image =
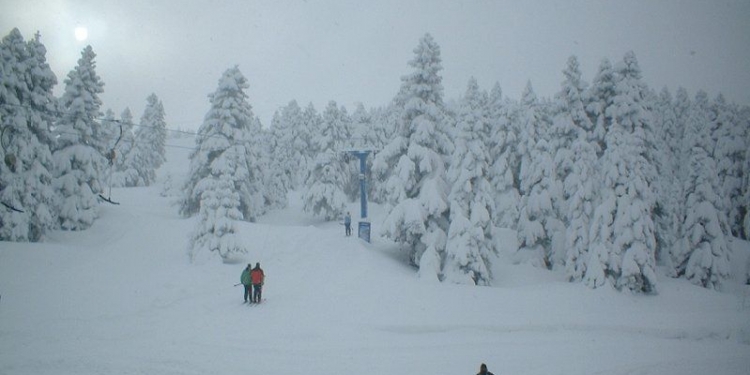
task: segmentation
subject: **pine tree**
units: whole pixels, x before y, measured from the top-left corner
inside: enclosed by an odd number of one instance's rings
[[[333,220],[343,217],[346,208],[347,198],[345,190],[346,186],[349,181],[349,171],[343,157],[339,151],[339,146],[346,138],[348,122],[346,111],[342,111],[334,101],[330,101],[323,114],[321,127],[317,136],[313,140],[316,149],[320,150],[307,183],[309,187],[303,196],[304,206],[303,211],[322,216],[327,220]]]
[[[102,93],[104,85],[95,71],[95,54],[89,45],[84,49],[76,67],[68,75],[65,81],[65,91],[60,101],[62,108],[62,116],[56,126],[57,142],[53,155],[56,164],[54,185],[61,199],[58,209],[60,228],[68,230],[81,230],[89,228],[98,216],[97,195],[103,193],[102,176],[107,162],[103,153],[106,148],[101,132],[101,125],[95,120],[101,116],[100,108],[102,103],[98,95]]]
[[[589,138],[592,125],[585,110],[587,100],[587,84],[582,80],[578,60],[571,55],[563,72],[565,78],[553,104],[553,116],[550,132],[550,151],[553,156],[553,180],[556,188],[552,193],[552,205],[555,216],[559,222],[557,230],[553,233],[551,246],[552,264],[564,265],[573,252],[578,252],[587,247],[578,241],[583,241],[581,228],[575,233],[569,234],[580,236],[571,242],[567,239],[572,216],[582,220],[589,217],[591,212],[573,212],[571,206],[575,206],[577,210],[585,209],[586,201],[593,198],[593,193],[577,190],[587,188],[589,184],[579,181],[580,175],[570,176],[576,172],[581,173],[585,170],[590,173],[591,165],[577,165],[590,161],[591,155],[578,153],[587,151],[587,142],[576,145],[577,149],[573,150],[574,141],[583,142]],[[572,194],[578,194],[576,198],[584,201],[571,201]],[[589,225],[582,222],[576,225]]]
[[[52,186],[53,161],[50,146],[55,141],[50,133],[57,102],[51,91],[58,81],[46,61],[46,51],[38,33],[26,44],[17,28],[0,42],[0,127],[1,133],[0,164],[0,208],[0,240],[39,242],[47,230],[55,227],[55,196]]]
[[[656,259],[661,262],[669,269],[671,268],[669,255],[676,244],[679,233],[680,212],[682,212],[681,191],[680,164],[682,160],[680,148],[683,133],[682,126],[677,117],[675,104],[669,91],[665,88],[661,93],[656,104],[655,116],[654,120],[656,133],[654,138],[658,145],[656,152],[657,157],[658,181],[655,185],[656,203],[654,211],[655,233],[657,246],[656,251]]]
[[[307,154],[305,156],[306,147],[310,139],[303,139],[303,137],[310,135],[305,132],[303,120],[303,111],[298,105],[296,101],[291,101],[282,111],[282,121],[286,122],[290,137],[288,141],[290,148],[289,160],[291,163],[287,169],[293,173],[291,180],[292,186],[296,189],[302,185],[306,176],[306,172],[300,167],[309,163]]]
[[[198,132],[196,140],[196,149],[190,154],[190,171],[183,189],[184,195],[180,211],[185,216],[191,216],[199,212],[202,207],[203,194],[217,194],[207,192],[208,188],[230,186],[220,180],[231,181],[231,191],[238,194],[237,206],[226,206],[227,211],[233,207],[239,210],[242,220],[250,220],[257,216],[259,202],[263,202],[262,193],[254,191],[250,173],[255,161],[248,158],[251,143],[250,138],[261,135],[252,133],[255,119],[245,91],[249,86],[247,80],[236,66],[225,71],[219,80],[217,90],[209,96],[211,105]],[[208,179],[212,182],[201,182]]]
[[[696,97],[695,108],[686,129],[686,145],[688,161],[687,176],[684,187],[686,213],[682,226],[683,233],[681,246],[682,250],[674,260],[678,276],[683,275],[694,284],[714,289],[719,289],[729,277],[729,247],[727,241],[729,232],[723,210],[716,162],[712,157],[713,146],[710,135],[710,111],[705,93],[700,91]]]
[[[612,105],[613,99],[615,94],[614,89],[615,84],[613,67],[608,59],[604,59],[600,64],[599,69],[591,85],[589,96],[590,100],[586,107],[587,112],[594,128],[592,134],[593,139],[598,145],[600,158],[606,147],[605,138],[611,121],[609,117],[606,113],[606,109]]]
[[[496,251],[492,236],[492,224],[491,219],[495,205],[490,184],[486,177],[489,167],[489,156],[484,142],[488,136],[487,94],[480,91],[476,80],[472,78],[469,82],[466,93],[462,100],[458,114],[458,131],[453,162],[447,174],[453,188],[448,198],[450,203],[450,224],[446,249],[446,254],[442,272],[443,278],[447,281],[466,284],[487,285],[491,284],[490,258]]]
[[[264,146],[266,134],[260,121],[257,117],[253,116],[249,129],[248,142],[245,158],[250,162],[248,182],[248,190],[252,198],[252,205],[255,209],[245,213],[245,220],[254,221],[270,209],[285,208],[287,205],[287,190],[278,188],[272,184],[275,182],[273,172],[268,169],[272,155]]]
[[[377,156],[372,168],[377,177],[385,181],[384,187],[388,202],[393,205],[384,222],[384,235],[405,246],[408,251],[411,262],[418,267],[421,277],[438,280],[443,259],[449,219],[449,208],[447,200],[448,188],[446,181],[444,156],[451,147],[441,125],[444,116],[442,78],[438,73],[442,69],[439,47],[430,34],[425,34],[414,51],[415,57],[409,63],[414,70],[411,74],[403,77],[400,96],[405,104],[400,121],[397,135]]]
[[[562,224],[554,213],[553,202],[560,194],[560,186],[554,179],[554,170],[551,146],[548,139],[549,125],[531,85],[530,81],[524,91],[521,101],[517,120],[520,131],[519,142],[519,151],[521,155],[520,185],[521,199],[519,210],[520,214],[517,233],[519,244],[518,254],[522,261],[529,260],[536,266],[549,268],[553,266],[553,250],[552,246],[553,236],[562,229]]]
[[[320,152],[314,142],[315,135],[319,132],[322,125],[322,120],[320,115],[317,111],[312,103],[309,102],[302,115],[302,125],[300,131],[300,136],[298,140],[302,145],[300,149],[304,151],[302,155],[304,163],[297,166],[301,173],[300,180],[300,184],[306,184],[309,178],[309,174],[312,169],[318,154]]]
[[[562,185],[566,197],[567,215],[566,258],[565,262],[566,268],[566,274],[571,281],[582,281],[588,268],[590,237],[589,228],[590,230],[597,195],[595,179],[598,177],[596,152],[598,147],[590,141],[585,132],[581,132],[571,146],[571,152],[575,155],[572,169]]]
[[[156,171],[165,161],[166,127],[164,107],[161,102],[155,94],[151,94],[147,99],[147,103],[138,128],[134,136],[134,144],[127,155],[125,163],[129,168],[123,173],[126,178],[126,186],[149,186],[156,181]]]
[[[681,87],[676,92],[673,107],[676,125],[677,141],[670,147],[674,147],[675,163],[676,168],[674,186],[676,190],[676,197],[670,198],[678,201],[674,207],[676,219],[671,224],[675,233],[675,238],[672,246],[666,249],[661,248],[660,259],[666,269],[668,277],[678,277],[684,274],[685,262],[687,258],[681,240],[683,230],[681,226],[686,215],[686,209],[684,199],[684,183],[688,178],[689,170],[685,162],[691,150],[686,145],[686,127],[696,115],[696,109],[691,100],[688,91]],[[668,253],[664,254],[665,249]]]
[[[501,228],[516,229],[519,217],[518,204],[520,197],[516,183],[520,167],[516,161],[517,152],[516,147],[518,134],[510,121],[508,112],[510,104],[503,99],[500,85],[496,83],[490,93],[488,104],[488,117],[489,134],[486,140],[490,161],[489,174],[490,182],[495,192],[495,207],[493,217],[494,225]]]
[[[586,271],[589,247],[589,230],[595,196],[596,160],[597,145],[592,140],[593,126],[585,110],[585,105],[589,102],[588,97],[587,85],[582,79],[578,61],[575,56],[571,56],[563,73],[565,78],[561,86],[561,91],[556,95],[554,114],[551,131],[554,155],[555,180],[562,185],[561,195],[553,204],[557,217],[561,219],[567,228],[562,249],[553,247],[553,255],[565,258],[556,262],[565,264],[567,277],[572,281],[581,281]]]
[[[259,136],[261,155],[261,161],[256,165],[260,170],[263,177],[261,181],[264,187],[263,192],[263,203],[266,208],[270,209],[287,207],[288,203],[288,190],[285,171],[281,168],[275,155],[276,145],[277,141],[270,131],[264,131],[256,118],[256,128],[260,129]]]
[[[611,121],[605,140],[606,148],[600,162],[602,174],[602,198],[595,211],[591,235],[592,250],[587,264],[592,273],[587,273],[584,280],[592,287],[603,285],[604,277],[609,277],[617,288],[640,292],[651,293],[656,291],[654,224],[652,218],[654,198],[651,186],[654,176],[653,166],[647,158],[646,136],[649,123],[648,110],[643,102],[644,93],[640,78],[640,71],[634,53],[628,52],[616,70],[615,87],[612,105],[606,108],[605,114]]]
[[[296,160],[294,160],[295,132],[296,122],[299,121],[295,116],[299,109],[298,105],[294,102],[290,102],[288,105],[275,112],[271,124],[271,132],[275,140],[274,158],[278,160],[279,167],[284,173],[284,180],[288,189],[294,189],[297,185],[298,176],[294,173],[298,170]]]
[[[374,139],[372,143],[380,153],[385,151],[389,145],[394,146],[391,142],[398,136],[397,131],[401,117],[403,113],[403,103],[393,100],[389,105],[375,110],[373,115],[374,131]],[[374,202],[387,204],[393,196],[388,190],[394,187],[389,188],[385,182],[388,181],[387,176],[390,172],[387,167],[376,170],[375,166],[378,161],[375,157],[372,161],[372,167],[370,170],[372,175],[369,196]]]
[[[191,261],[195,260],[200,254],[203,249],[217,252],[225,262],[232,262],[237,254],[247,253],[247,249],[237,236],[236,222],[245,219],[239,209],[240,205],[240,194],[234,190],[235,182],[227,172],[231,172],[231,165],[237,161],[233,156],[239,155],[236,150],[226,150],[212,162],[212,169],[221,170],[216,177],[211,177],[200,180],[195,187],[195,191],[200,194],[200,210],[198,224],[191,237],[191,246],[189,250]]]
[[[368,111],[362,103],[357,103],[355,110],[351,115],[352,127],[353,131],[352,136],[353,143],[356,147],[365,148],[363,147],[373,148],[379,146],[371,113]]]
[[[378,128],[377,123],[372,111],[368,111],[362,103],[358,103],[354,112],[351,116],[352,127],[353,131],[352,136],[352,141],[353,149],[360,150],[367,150],[375,152],[381,149],[384,143],[379,140]],[[374,180],[372,172],[372,157],[367,157],[366,162],[365,177],[368,200],[372,200]],[[354,200],[359,200],[359,166],[358,159],[356,163],[351,163],[352,177],[351,182],[355,187],[354,195],[349,199]]]
[[[733,236],[739,236],[742,231],[742,216],[741,207],[743,164],[745,151],[748,147],[746,140],[747,124],[740,121],[738,116],[739,108],[727,102],[723,95],[719,94],[710,106],[711,122],[711,137],[714,141],[713,157],[716,162],[720,189],[717,193],[722,197],[725,214]]]
[[[217,252],[224,261],[232,261],[234,255],[248,251],[237,237],[236,220],[253,220],[264,210],[262,206],[264,202],[263,192],[257,190],[261,176],[253,176],[254,164],[259,160],[252,160],[249,156],[258,154],[252,149],[257,143],[250,140],[261,135],[252,133],[259,130],[245,91],[249,86],[247,80],[236,66],[225,71],[219,80],[217,90],[209,96],[211,105],[198,132],[196,140],[196,149],[190,154],[190,170],[188,179],[183,189],[184,197],[181,207],[181,214],[189,216],[199,212],[200,221],[192,237],[190,253],[192,259],[204,249]]]

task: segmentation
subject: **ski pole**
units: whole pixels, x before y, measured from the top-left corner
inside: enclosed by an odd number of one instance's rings
[[[239,284],[235,284],[234,287],[241,285],[243,283],[237,283]]]

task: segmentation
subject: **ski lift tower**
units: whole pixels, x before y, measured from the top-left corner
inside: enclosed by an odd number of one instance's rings
[[[360,219],[358,227],[358,237],[370,243],[370,234],[371,224],[368,219],[367,214],[366,178],[366,162],[367,156],[373,152],[373,150],[367,150],[363,149],[361,150],[348,150],[344,151],[346,154],[354,156],[359,159],[360,169],[359,177],[360,187]]]

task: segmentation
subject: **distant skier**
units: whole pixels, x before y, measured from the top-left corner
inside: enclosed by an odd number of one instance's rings
[[[241,283],[244,287],[244,302],[246,303],[252,299],[252,294],[251,269],[252,267],[250,262],[243,271],[241,275]]]
[[[478,374],[476,375],[494,375],[493,373],[488,371],[486,364],[482,363],[480,367],[480,370]]]
[[[265,276],[263,271],[260,266],[260,263],[258,262],[255,267],[251,270],[250,275],[253,288],[253,292],[252,301],[254,303],[261,303],[262,288],[264,281]]]
[[[351,236],[351,216],[349,212],[348,211],[344,219],[345,231],[345,235],[347,236]]]

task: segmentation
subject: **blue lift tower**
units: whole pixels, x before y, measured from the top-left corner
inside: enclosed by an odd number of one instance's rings
[[[360,218],[358,229],[358,237],[370,243],[370,234],[371,224],[367,218],[367,211],[366,174],[366,162],[367,156],[373,151],[369,150],[350,150],[345,152],[358,158],[360,163],[360,175],[359,173],[361,209]]]

